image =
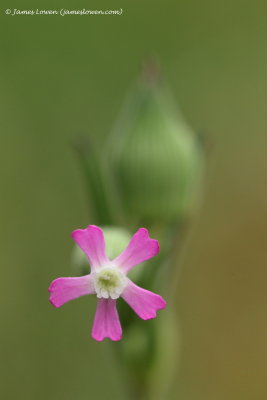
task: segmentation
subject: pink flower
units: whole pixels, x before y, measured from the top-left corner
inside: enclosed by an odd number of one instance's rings
[[[122,336],[122,330],[116,306],[116,302],[119,297],[123,298],[139,317],[145,320],[151,319],[156,317],[156,311],[165,308],[166,304],[165,300],[160,296],[136,285],[127,277],[127,273],[135,266],[157,255],[159,251],[159,246],[158,241],[150,238],[148,232],[145,228],[140,228],[132,237],[127,247],[118,257],[111,261],[107,258],[105,250],[105,242],[103,232],[99,227],[91,225],[84,229],[75,230],[71,236],[87,256],[91,266],[91,273],[81,277],[75,277],[59,278],[53,281],[48,289],[51,294],[50,299],[51,304],[56,307],[61,307],[64,303],[84,295],[91,294],[96,294],[98,299],[97,307],[92,330],[92,336],[95,340],[100,341],[107,337],[114,341],[120,340]]]

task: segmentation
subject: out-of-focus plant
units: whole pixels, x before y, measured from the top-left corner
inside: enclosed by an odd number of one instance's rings
[[[127,378],[127,387],[133,398],[144,399],[156,399],[169,398],[166,393],[174,366],[178,359],[179,341],[179,332],[175,315],[170,296],[170,288],[178,273],[176,259],[179,254],[188,223],[194,215],[200,202],[202,185],[204,160],[202,148],[198,138],[184,120],[167,86],[156,69],[150,65],[145,70],[128,95],[117,122],[106,142],[105,148],[98,152],[93,147],[91,142],[80,142],[76,147],[85,177],[90,200],[92,223],[103,226],[106,237],[107,251],[117,256],[132,232],[141,226],[148,228],[152,236],[159,240],[161,247],[159,256],[142,264],[133,271],[138,284],[163,294],[167,299],[168,307],[157,320],[148,321],[146,327],[142,326],[134,314],[130,312],[123,304],[119,304],[121,320],[124,330],[124,340],[113,345],[122,366],[122,372]],[[84,265],[83,257],[75,248],[73,259],[77,273]]]
[[[176,222],[193,211],[199,192],[199,184],[202,173],[202,153],[193,131],[185,122],[164,82],[148,70],[137,83],[130,93],[116,125],[109,139],[106,156],[108,171],[111,171],[111,178],[116,187],[120,203],[124,212],[125,220],[128,226],[145,223],[150,226],[161,224],[167,224]]]

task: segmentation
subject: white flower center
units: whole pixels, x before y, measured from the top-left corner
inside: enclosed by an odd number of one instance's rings
[[[127,279],[125,275],[116,267],[111,265],[112,266],[102,267],[96,270],[93,275],[94,275],[93,280],[95,290],[98,298],[109,298],[115,299],[119,298],[122,292],[126,285],[126,281]]]

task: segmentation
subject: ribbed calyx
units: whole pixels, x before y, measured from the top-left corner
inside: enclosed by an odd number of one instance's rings
[[[189,212],[192,208],[199,189],[202,172],[203,162],[202,151],[199,144],[192,131],[178,112],[170,94],[163,85],[155,80],[147,82],[143,80],[137,84],[130,94],[127,103],[122,111],[121,116],[114,130],[106,151],[109,171],[115,183],[119,198],[126,215],[146,221],[172,221]]]

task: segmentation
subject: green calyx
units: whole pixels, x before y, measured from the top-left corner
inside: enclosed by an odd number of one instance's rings
[[[132,92],[112,135],[112,139],[107,150],[108,166],[117,190],[119,200],[126,215],[131,215],[143,221],[172,221],[190,212],[194,206],[196,197],[198,196],[203,166],[203,158],[200,146],[194,134],[178,112],[171,96],[164,85],[157,82],[147,84],[139,83]]]

